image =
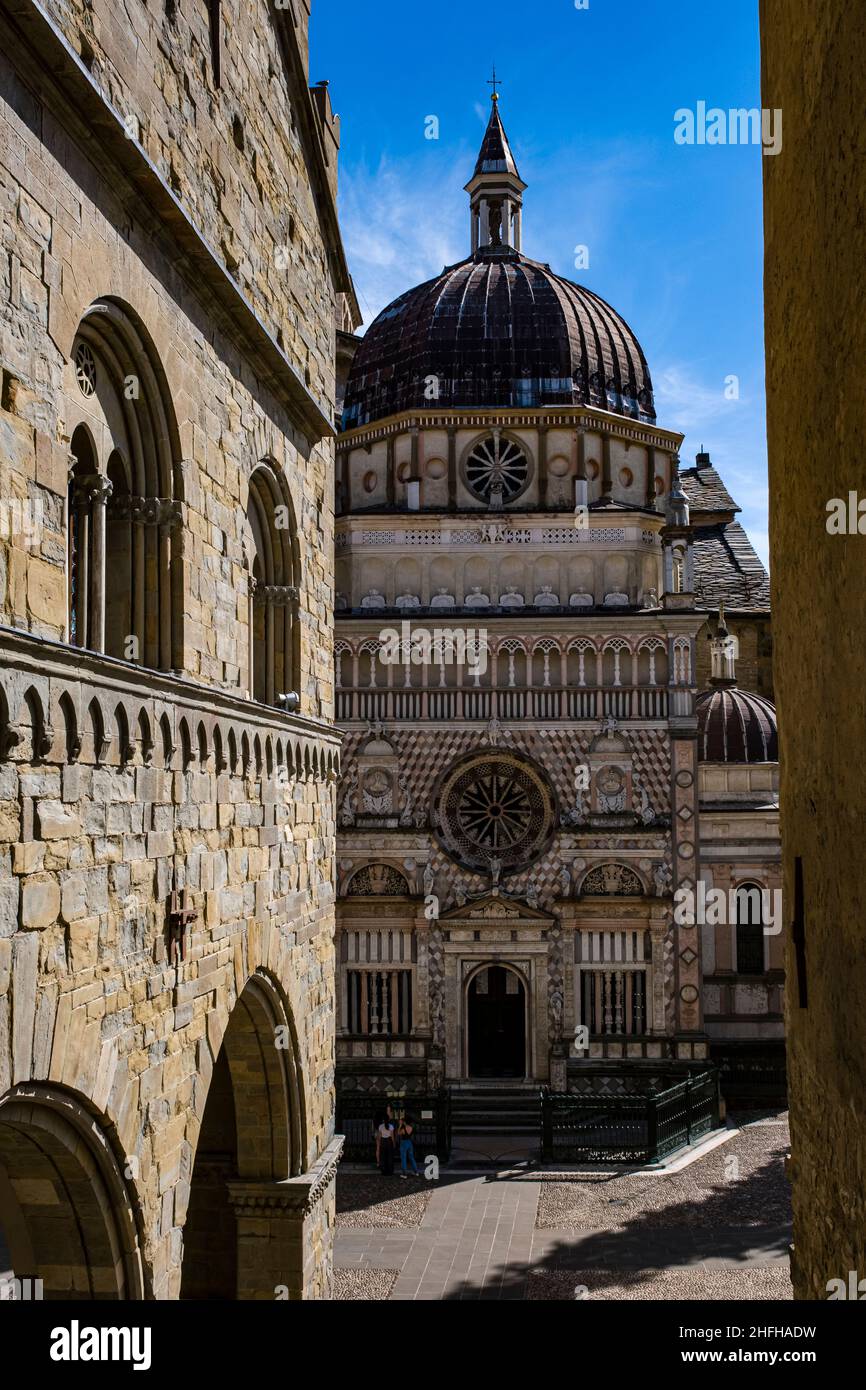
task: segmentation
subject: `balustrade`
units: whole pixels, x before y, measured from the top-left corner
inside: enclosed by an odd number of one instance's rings
[[[676,690],[673,708],[667,687],[487,687],[468,684],[457,688],[434,686],[399,688],[375,687],[336,689],[336,717],[341,721],[486,721],[493,717],[508,721],[531,720],[595,720],[611,716],[619,720],[666,720],[670,711],[682,714],[691,713],[692,695],[690,690]]]

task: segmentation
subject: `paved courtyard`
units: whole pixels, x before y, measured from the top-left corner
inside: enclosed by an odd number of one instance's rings
[[[667,1173],[604,1171],[556,1173],[510,1167],[484,1173],[445,1170],[439,1183],[346,1170],[339,1175],[336,1253],[336,1296],[343,1299],[439,1301],[457,1299],[558,1300],[593,1299],[791,1299],[788,1259],[791,1208],[782,1164],[789,1143],[786,1115],[732,1117],[740,1132],[687,1167]]]

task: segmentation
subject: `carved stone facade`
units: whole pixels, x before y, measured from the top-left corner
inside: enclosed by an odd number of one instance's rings
[[[304,1299],[329,1295],[334,1192],[334,853],[339,740],[333,726],[332,580],[335,322],[352,329],[357,312],[338,235],[335,206],[338,131],[325,87],[307,87],[307,4],[131,5],[120,19],[108,0],[3,4],[2,177],[6,274],[1,291],[0,507],[0,1245],[16,1275],[42,1277],[47,1297]]]
[[[736,507],[704,454],[695,470],[679,470],[680,435],[656,423],[648,367],[627,324],[614,334],[593,297],[521,254],[517,214],[524,192],[495,105],[472,192],[472,257],[389,306],[358,346],[345,391],[344,431],[337,443],[337,718],[344,731],[338,823],[338,1077],[345,1088],[426,1090],[438,1084],[496,1080],[578,1087],[581,1065],[705,1061],[715,1041],[779,1035],[780,940],[761,934],[767,955],[741,980],[735,954],[745,929],[727,919],[715,928],[675,910],[684,893],[698,899],[698,884],[777,884],[776,764],[735,768],[700,763],[696,704],[698,651],[715,628],[715,607],[736,593],[734,632],[743,613],[764,611],[766,576],[734,519]],[[359,874],[387,869],[406,879],[402,894],[358,899],[351,886]],[[738,565],[715,574],[731,528],[737,529]],[[572,324],[569,307],[580,295],[595,337]],[[496,236],[482,196],[488,177],[497,209]],[[460,317],[443,312],[459,289]],[[543,305],[550,339],[537,329]],[[713,842],[702,860],[705,828]],[[609,356],[593,361],[599,341]]]

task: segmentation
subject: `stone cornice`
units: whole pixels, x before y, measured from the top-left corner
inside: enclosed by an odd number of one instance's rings
[[[230,1181],[227,1185],[231,1203],[236,1215],[248,1217],[271,1212],[279,1212],[300,1219],[310,1214],[336,1176],[337,1168],[345,1140],[343,1135],[334,1137],[308,1171],[295,1177],[279,1181],[258,1180],[244,1181]]]
[[[503,423],[511,427],[584,429],[677,454],[685,436],[678,432],[635,422],[614,413],[584,406],[551,406],[531,408],[501,408],[408,410],[364,426],[358,426],[339,435],[337,439],[338,452],[365,446],[412,429],[484,429],[495,423]]]
[[[284,407],[301,432],[313,443],[335,435],[328,403],[317,401],[259,316],[136,139],[130,137],[121,116],[99,86],[52,17],[37,0],[0,0],[0,11],[6,22],[8,44],[12,31],[16,66],[27,71],[35,88],[103,174],[110,169],[120,174],[130,190],[130,214],[150,230],[157,227],[170,236],[175,252],[174,263],[232,343],[244,354],[261,381]],[[62,100],[51,102],[49,82]]]
[[[172,673],[144,667],[115,658],[0,625],[0,651],[5,670],[20,672],[27,680],[61,679],[70,682],[78,680],[122,696],[147,697],[184,708],[191,714],[236,719],[249,728],[292,735],[339,747],[343,736],[330,722],[313,717],[289,714],[275,707],[246,699],[235,693],[203,685]]]

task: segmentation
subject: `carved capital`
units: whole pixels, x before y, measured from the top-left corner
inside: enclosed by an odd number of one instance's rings
[[[289,606],[294,608],[297,604],[299,596],[297,587],[289,585],[277,585],[263,584],[259,581],[252,580],[254,587],[253,591],[256,604],[266,603],[278,607]]]

